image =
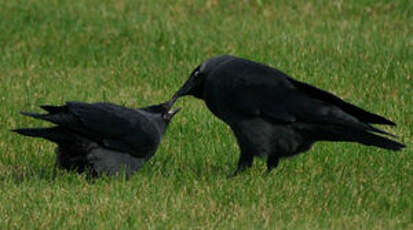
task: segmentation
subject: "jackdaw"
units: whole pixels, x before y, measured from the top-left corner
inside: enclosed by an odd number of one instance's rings
[[[330,93],[305,83],[296,80],[278,70],[256,62],[228,55],[224,55],[209,59],[194,69],[189,78],[181,88],[171,97],[170,104],[174,103],[180,96],[191,95],[204,101],[211,112],[230,126],[237,139],[240,150],[240,158],[234,175],[252,166],[254,156],[267,157],[267,173],[277,166],[280,158],[292,156],[309,150],[315,141],[337,141],[356,142],[366,145],[370,145],[392,150],[401,150],[405,145],[375,134],[393,135],[371,126],[370,124],[396,125],[392,121],[362,109],[349,103]]]
[[[11,130],[25,136],[40,137],[57,143],[56,154],[56,165],[60,168],[77,171],[79,173],[86,172],[88,176],[94,177],[103,174],[111,176],[124,171],[126,176],[130,176],[139,169],[154,155],[172,118],[181,108],[171,110],[170,106],[166,103],[137,109],[129,108],[109,103],[98,103],[68,102],[62,106],[40,106],[49,113],[44,114],[21,112],[24,115],[51,122],[58,126],[45,128],[27,128]]]

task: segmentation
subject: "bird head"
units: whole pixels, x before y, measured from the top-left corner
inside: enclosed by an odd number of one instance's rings
[[[204,87],[207,77],[211,74],[221,65],[227,62],[231,61],[235,59],[233,56],[227,55],[220,55],[222,56],[217,56],[209,59],[200,65],[195,68],[191,73],[188,79],[184,84],[173,96],[169,102],[170,105],[174,104],[177,99],[182,96],[190,95],[200,99],[204,99]]]
[[[140,110],[145,112],[150,120],[155,122],[151,124],[156,124],[157,127],[161,134],[164,134],[168,127],[171,120],[181,109],[180,107],[175,109],[170,108],[173,107],[168,103],[170,102],[165,102],[163,103],[142,108],[140,108]]]

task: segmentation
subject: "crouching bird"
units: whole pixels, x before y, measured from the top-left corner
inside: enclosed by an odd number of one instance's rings
[[[44,138],[53,142],[57,143],[56,154],[56,165],[60,168],[76,171],[80,173],[85,172],[92,177],[104,174],[111,176],[124,172],[128,178],[154,155],[172,118],[181,108],[171,110],[170,106],[166,103],[137,109],[129,108],[109,103],[96,103],[68,102],[62,106],[40,106],[49,113],[44,114],[21,112],[24,115],[51,122],[58,126],[43,128],[27,128],[11,130],[20,134],[27,136]]]
[[[203,100],[211,112],[230,126],[237,139],[241,151],[236,174],[252,165],[254,156],[267,156],[267,173],[276,167],[280,158],[292,156],[308,150],[316,141],[342,141],[359,143],[391,150],[401,150],[405,145],[376,134],[393,135],[369,125],[373,124],[396,125],[392,121],[362,109],[349,103],[330,93],[305,83],[296,80],[278,70],[256,62],[228,55],[224,55],[209,59],[195,68],[189,78],[170,100],[171,105],[181,96],[190,95]]]

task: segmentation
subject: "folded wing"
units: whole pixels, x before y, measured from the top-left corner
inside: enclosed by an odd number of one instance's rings
[[[36,118],[49,121],[96,142],[105,147],[122,152],[126,152],[138,157],[145,157],[146,154],[157,146],[160,138],[156,129],[148,120],[144,115],[135,110],[120,106],[108,103],[99,103],[91,104],[79,102],[69,102],[63,106],[40,106],[49,113],[45,114],[29,113],[23,112],[22,114]]]

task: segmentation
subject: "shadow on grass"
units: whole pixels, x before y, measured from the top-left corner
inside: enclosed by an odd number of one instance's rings
[[[128,181],[131,177],[127,176],[126,172],[122,172],[117,175],[108,176],[103,174],[98,176],[94,173],[88,173],[84,172],[80,173],[76,172],[76,170],[71,170],[61,169],[57,167],[52,166],[39,168],[26,165],[21,165],[1,166],[0,164],[0,183],[9,183],[17,185],[25,183],[37,183],[42,182],[61,183],[61,182],[78,184],[76,183],[84,183],[95,184],[98,180],[107,182],[112,181]]]
[[[13,165],[9,166],[0,166],[0,183],[12,183],[17,185],[19,184],[26,183],[32,181],[46,181],[51,182],[65,178],[66,180],[69,178],[78,179],[82,178],[90,183],[94,182],[93,178],[87,176],[86,173],[78,174],[73,171],[69,171],[57,168],[52,166],[53,167],[38,168],[25,165]]]

